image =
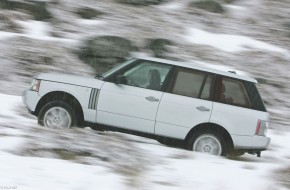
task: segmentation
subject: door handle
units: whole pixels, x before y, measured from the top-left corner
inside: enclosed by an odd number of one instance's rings
[[[195,108],[198,109],[200,111],[205,112],[206,111],[210,111],[210,109],[203,106],[199,106]]]
[[[153,102],[158,102],[160,100],[152,96],[148,96],[150,97],[146,97],[146,100]]]

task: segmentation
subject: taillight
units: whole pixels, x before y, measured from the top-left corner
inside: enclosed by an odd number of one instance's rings
[[[259,135],[259,134],[261,127],[261,120],[258,120],[256,130],[255,135]]]
[[[39,90],[40,85],[41,81],[41,80],[34,79],[31,84],[30,90],[38,92]]]
[[[257,124],[255,135],[264,136],[266,136],[267,131],[269,123],[267,122],[269,121],[259,120],[258,119]]]

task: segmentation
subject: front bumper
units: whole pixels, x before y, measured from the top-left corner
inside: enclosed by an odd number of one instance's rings
[[[36,107],[41,97],[41,96],[38,95],[38,92],[33,91],[29,90],[27,90],[22,93],[22,101],[30,112],[34,112],[36,109]]]

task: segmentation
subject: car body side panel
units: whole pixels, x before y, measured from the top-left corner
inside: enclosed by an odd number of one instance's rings
[[[61,83],[46,81],[41,81],[41,83],[38,94],[41,96],[43,96],[51,92],[59,91],[61,92],[65,92],[72,95],[73,96],[77,99],[83,108],[87,108],[89,99],[90,98],[91,88],[79,86],[72,85]]]
[[[84,121],[90,122],[92,123],[96,123],[96,120],[97,110],[83,108],[84,117]]]
[[[42,73],[38,75],[34,78],[39,79],[45,81],[49,81],[57,83],[72,84],[70,85],[79,86],[89,87],[93,88],[100,89],[104,82],[104,81],[91,77],[87,77],[74,75],[62,74],[46,73]]]
[[[175,125],[167,123],[160,122],[156,122],[155,134],[161,136],[168,137],[176,139],[184,140],[187,135],[191,129],[191,128],[186,127],[182,126]]]
[[[214,102],[213,105],[213,109],[212,114],[210,120],[211,123],[214,123],[219,125],[223,127],[232,135],[247,135],[251,136],[255,135],[255,131],[257,126],[258,119],[266,121],[268,121],[270,115],[266,112],[257,111],[252,109],[245,108]]]

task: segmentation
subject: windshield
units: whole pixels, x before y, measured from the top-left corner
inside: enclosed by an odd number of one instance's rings
[[[137,59],[131,58],[133,59],[128,60],[125,62],[117,65],[117,66],[101,75],[100,78],[105,78],[109,76],[116,71],[126,66],[136,60]]]

